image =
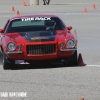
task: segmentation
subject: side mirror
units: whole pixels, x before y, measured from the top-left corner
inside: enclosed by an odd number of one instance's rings
[[[0,33],[4,32],[3,31],[3,29],[0,29]]]
[[[70,30],[72,29],[72,26],[68,26],[67,29]]]

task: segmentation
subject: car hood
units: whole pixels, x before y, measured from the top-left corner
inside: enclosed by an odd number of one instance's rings
[[[54,41],[55,40],[56,32],[57,31],[36,31],[32,32],[24,32],[18,33],[25,38],[28,42],[42,42],[45,41],[43,42],[48,41]]]
[[[13,39],[17,42],[21,42],[19,41],[23,42],[21,41],[25,42],[23,41],[32,42],[41,42],[45,41],[43,42],[49,41],[60,40],[64,40],[65,37],[66,39],[66,35],[68,38],[66,31],[37,31],[33,32],[22,32],[16,33],[18,32],[14,33],[9,33],[5,35],[11,39]]]

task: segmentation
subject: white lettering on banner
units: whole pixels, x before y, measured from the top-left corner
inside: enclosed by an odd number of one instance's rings
[[[0,92],[0,97],[8,97],[8,92]]]
[[[27,97],[27,93],[25,92],[9,92],[9,97]]]
[[[0,97],[27,97],[27,92],[0,92]]]
[[[34,18],[23,18],[20,20],[24,21],[28,21],[37,20],[51,20],[51,18],[49,17],[34,17],[36,18],[32,17]]]

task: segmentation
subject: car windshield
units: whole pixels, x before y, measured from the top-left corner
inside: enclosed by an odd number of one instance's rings
[[[17,32],[22,32],[37,31],[44,31],[52,29],[53,30],[62,30],[66,28],[63,22],[58,18],[55,17],[47,18],[42,19],[44,18],[31,18],[27,17],[29,18],[16,19],[12,20],[9,25],[7,30],[6,33]]]

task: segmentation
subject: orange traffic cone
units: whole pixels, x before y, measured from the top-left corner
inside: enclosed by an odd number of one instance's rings
[[[93,11],[94,10],[96,9],[96,5],[94,3],[92,6]]]
[[[12,8],[12,12],[15,12],[14,5]]]
[[[84,98],[80,98],[80,100],[84,100]]]
[[[17,16],[20,16],[20,12],[18,10],[17,12]]]
[[[23,5],[23,6],[27,6],[26,2],[24,0]]]
[[[80,66],[85,66],[86,65],[83,61],[82,56],[83,55],[79,54],[78,61],[77,65]]]
[[[84,9],[84,13],[87,13],[87,9],[85,7]]]

